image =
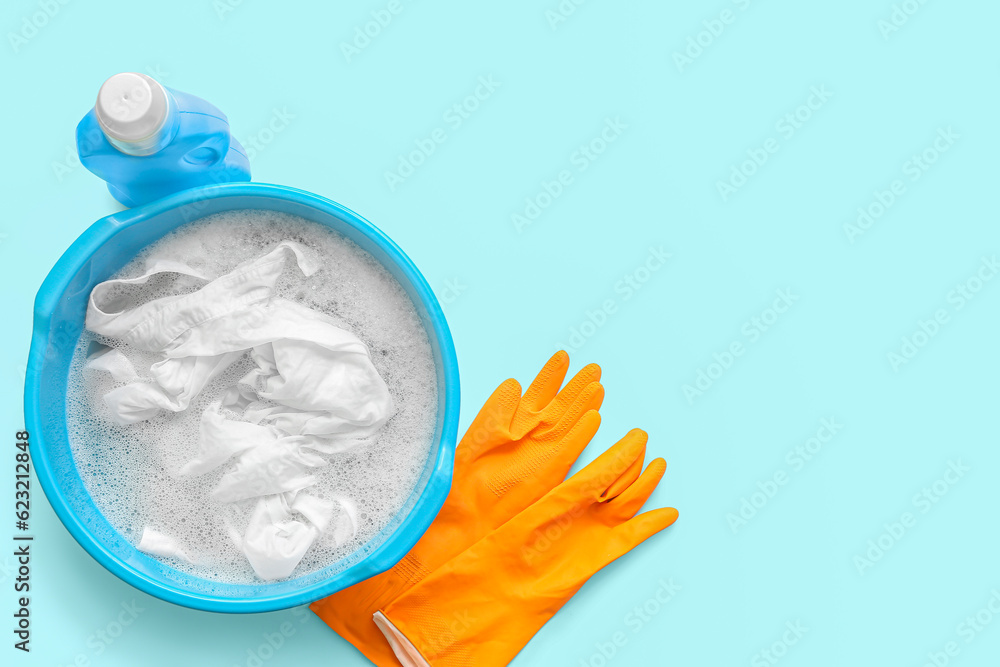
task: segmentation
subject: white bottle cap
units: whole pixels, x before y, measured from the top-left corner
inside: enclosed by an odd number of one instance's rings
[[[133,155],[147,155],[155,152],[164,146],[164,134],[171,129],[169,121],[172,112],[170,96],[160,84],[149,76],[139,73],[126,72],[114,75],[105,81],[98,94],[95,110],[98,122],[109,142],[122,152]]]

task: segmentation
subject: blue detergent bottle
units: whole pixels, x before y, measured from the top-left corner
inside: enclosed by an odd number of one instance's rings
[[[202,185],[250,180],[250,165],[244,149],[231,135],[227,117],[214,106],[195,96],[164,87],[148,75],[127,72],[113,75],[101,86],[95,107],[88,112],[77,127],[77,147],[81,164],[107,182],[109,191],[119,202],[129,207],[141,205],[178,191]]]

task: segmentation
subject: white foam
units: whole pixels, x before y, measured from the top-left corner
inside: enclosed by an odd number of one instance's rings
[[[330,500],[352,498],[357,505],[348,509],[338,502],[329,529],[312,545],[292,577],[327,567],[370,543],[401,509],[420,478],[432,446],[438,400],[435,366],[428,338],[415,309],[402,287],[374,258],[329,228],[291,215],[251,210],[220,213],[184,226],[145,249],[113,278],[140,276],[147,258],[172,258],[211,275],[224,275],[241,263],[260,257],[286,238],[302,243],[322,258],[320,270],[307,279],[293,266],[285,269],[275,294],[328,314],[368,344],[375,367],[388,386],[398,411],[371,442],[351,451],[327,456],[331,464],[316,469],[317,484],[308,490],[311,495]],[[245,556],[231,538],[245,530],[255,499],[222,505],[208,494],[231,464],[199,477],[184,478],[177,472],[198,453],[199,418],[206,407],[253,367],[248,353],[212,383],[182,413],[165,412],[152,419],[127,426],[116,425],[102,399],[108,391],[124,384],[102,370],[85,368],[89,348],[95,342],[119,348],[118,342],[84,331],[69,371],[67,417],[71,448],[80,474],[96,505],[115,529],[136,546],[146,528],[173,537],[195,564],[164,558],[172,566],[210,580],[229,583],[259,583]],[[141,300],[191,291],[199,286],[168,279],[142,287]],[[128,355],[142,379],[157,356],[129,349]],[[140,295],[122,294],[123,303]],[[344,541],[353,523],[356,533]]]

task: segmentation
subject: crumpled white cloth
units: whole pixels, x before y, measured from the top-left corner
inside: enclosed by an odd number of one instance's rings
[[[176,558],[187,562],[193,564],[194,561],[179,544],[174,538],[148,527],[144,527],[138,548],[143,552],[166,557]]]
[[[192,328],[266,300],[272,295],[277,279],[282,273],[287,255],[292,253],[304,275],[309,276],[318,269],[318,264],[309,258],[299,243],[284,241],[265,256],[242,264],[229,273],[215,279],[180,262],[164,259],[153,260],[144,274],[136,278],[105,281],[95,286],[90,295],[86,320],[87,329],[115,338],[135,347],[154,352],[168,349],[173,341]],[[164,282],[172,277],[175,284],[189,286],[205,283],[198,291],[161,297],[128,309],[130,286]]]
[[[140,378],[131,362],[120,350],[93,343],[86,364],[86,368],[105,371],[111,374],[114,380],[121,382],[132,382]]]
[[[258,576],[267,580],[279,579],[289,576],[314,541],[328,526],[336,501],[326,500],[306,494],[286,493],[261,497],[257,503],[242,541],[243,550]],[[350,535],[335,535],[341,541],[348,539],[356,532],[356,519],[353,504],[340,502]],[[293,512],[299,514],[305,521],[295,518]]]
[[[255,367],[201,414],[198,455],[179,471],[184,476],[202,475],[235,460],[211,494],[222,503],[260,498],[240,544],[258,575],[267,580],[288,576],[323,529],[320,525],[333,509],[300,492],[316,483],[313,470],[327,463],[321,455],[347,451],[375,433],[394,411],[388,388],[374,367],[365,344],[326,315],[274,295],[275,285],[290,255],[304,275],[309,276],[319,267],[300,244],[285,240],[269,253],[216,279],[174,260],[153,260],[141,277],[99,283],[90,294],[86,323],[87,329],[163,357],[149,368],[152,382],[142,380],[120,349],[102,350],[90,358],[86,367],[106,371],[125,384],[103,397],[116,420],[125,425],[151,418],[162,410],[181,411],[212,381],[249,350]],[[181,289],[189,291],[133,304],[135,289]],[[305,521],[290,518],[289,511],[299,512]],[[339,499],[345,509],[352,503]]]
[[[114,389],[104,396],[104,400],[118,423],[128,424],[146,420],[155,416],[162,410],[177,412],[184,410],[209,382],[223,372],[242,355],[242,350],[215,356],[165,360],[152,365],[150,370],[155,382],[151,384],[139,381]]]

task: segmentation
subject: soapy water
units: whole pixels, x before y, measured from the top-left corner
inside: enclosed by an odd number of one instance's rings
[[[284,239],[298,242],[321,258],[319,270],[306,279],[293,262],[287,262],[274,294],[326,314],[367,344],[374,366],[389,388],[396,411],[372,439],[346,452],[323,456],[330,464],[313,469],[318,482],[306,490],[311,495],[331,500],[347,497],[357,504],[355,522],[338,502],[330,525],[315,541],[291,576],[296,577],[328,566],[360,549],[388,525],[413,491],[429,455],[436,423],[437,397],[436,370],[429,341],[414,306],[399,283],[373,257],[330,228],[295,216],[269,211],[246,210],[220,213],[185,225],[146,248],[112,278],[140,276],[149,257],[174,259],[209,275],[224,275],[241,263],[263,256]],[[114,529],[137,547],[145,527],[174,538],[194,564],[171,558],[157,558],[177,569],[205,579],[227,583],[260,583],[234,536],[243,535],[257,499],[222,504],[209,495],[222,476],[234,467],[234,460],[202,476],[182,477],[177,472],[199,452],[199,426],[202,412],[255,366],[248,352],[212,382],[181,412],[162,411],[152,419],[124,426],[115,422],[102,396],[123,384],[104,371],[84,368],[89,352],[98,344],[119,348],[131,359],[141,379],[150,378],[149,368],[160,356],[123,345],[120,341],[83,331],[70,366],[67,394],[67,420],[70,444],[79,473],[96,505]],[[126,296],[141,302],[198,289],[182,279],[151,282]],[[135,306],[122,300],[115,309]]]

